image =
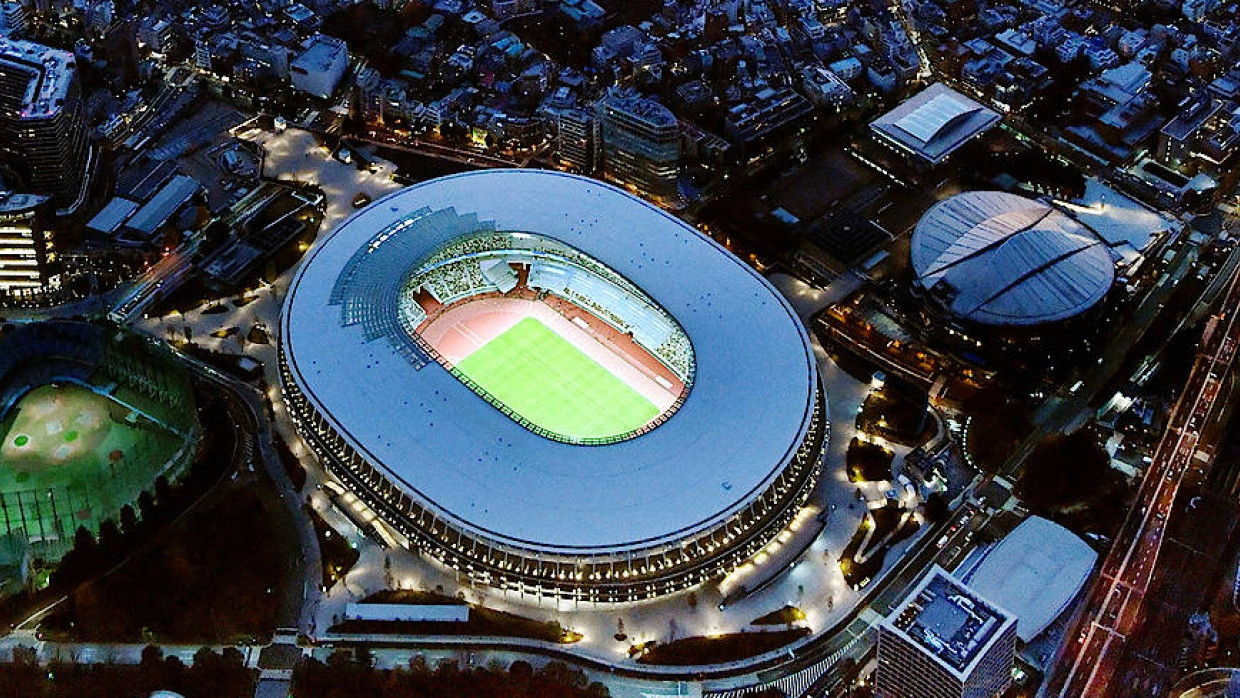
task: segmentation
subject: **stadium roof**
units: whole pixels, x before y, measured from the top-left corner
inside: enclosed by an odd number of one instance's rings
[[[985,191],[964,193],[936,203],[918,222],[912,235],[911,258],[916,283],[953,314],[973,322],[995,325],[1030,325],[1070,318],[1092,307],[1107,293],[1114,279],[1114,259],[1105,243],[1071,217],[1041,202],[1006,193]]]
[[[981,561],[965,577],[965,581],[981,596],[1011,611],[1018,618],[1017,633],[1022,642],[1028,643],[1036,637],[1058,617],[1087,582],[1097,559],[1097,553],[1078,537],[1066,529],[1044,518],[1033,516],[1024,521],[988,551]]]
[[[941,162],[972,138],[986,131],[1001,119],[999,114],[941,83],[935,83],[871,123],[871,128],[888,141],[934,164]]]
[[[618,189],[587,178],[547,171],[489,170],[435,179],[394,193],[357,212],[316,245],[292,282],[283,314],[281,338],[292,380],[337,432],[403,488],[457,526],[500,541],[542,551],[574,553],[620,550],[678,540],[728,519],[777,478],[802,444],[813,418],[817,389],[816,363],[804,328],[786,300],[750,267],[678,219]],[[448,209],[494,224],[494,230],[537,233],[567,243],[624,276],[674,317],[691,340],[696,362],[695,380],[681,407],[662,425],[636,438],[601,446],[572,445],[539,437],[491,406],[436,362],[418,369],[387,342],[367,341],[361,325],[342,326],[330,299],[334,284],[357,251],[383,230],[418,213]],[[451,228],[414,227],[417,244],[409,264],[461,234]]]

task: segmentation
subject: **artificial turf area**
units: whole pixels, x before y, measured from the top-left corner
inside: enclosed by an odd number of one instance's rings
[[[7,507],[0,515],[0,531],[25,527],[33,534],[71,536],[77,526],[96,524],[99,518],[115,511],[123,503],[132,501],[142,489],[150,487],[156,473],[184,443],[178,435],[144,418],[135,418],[129,408],[104,395],[77,384],[49,384],[35,388],[23,396],[0,424],[0,494]]]
[[[602,439],[621,435],[642,427],[658,414],[656,406],[602,366],[536,319],[528,316],[457,363],[456,369],[496,399],[534,425],[573,440]]]

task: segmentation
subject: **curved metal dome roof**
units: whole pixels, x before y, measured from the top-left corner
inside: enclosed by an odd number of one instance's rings
[[[964,581],[981,596],[1016,614],[1018,618],[1018,635],[1026,644],[1039,635],[1065,610],[1087,582],[1098,557],[1097,552],[1072,532],[1049,520],[1034,515],[1022,522],[996,545],[989,549],[977,565],[963,577]]]
[[[966,192],[937,203],[918,222],[912,235],[911,258],[916,283],[953,315],[974,322],[991,325],[1032,325],[1070,318],[1094,306],[1109,290],[1115,274],[1113,257],[1104,242],[1075,220],[1045,203],[1001,191]]]

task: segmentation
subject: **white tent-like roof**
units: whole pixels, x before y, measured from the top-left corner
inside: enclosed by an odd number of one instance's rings
[[[990,325],[1032,325],[1070,318],[1088,310],[1104,297],[1114,280],[1114,260],[1105,242],[1072,218],[1042,202],[1002,192],[984,191],[960,194],[935,204],[918,222],[912,236],[911,259],[916,283],[955,317]]]
[[[930,142],[953,124],[979,111],[983,107],[975,104],[971,105],[950,94],[940,94],[935,96],[918,109],[906,114],[894,122],[894,125],[925,144]]]
[[[935,83],[871,123],[871,129],[885,142],[901,151],[910,153],[932,164],[939,164],[972,139],[981,135],[997,124],[1002,119],[999,114],[942,83]]]
[[[1017,635],[1026,644],[1037,636],[1059,616],[1087,582],[1097,559],[1096,551],[1070,531],[1044,518],[1034,516],[1025,520],[990,550],[963,579],[978,595],[1014,613],[1018,618]]]

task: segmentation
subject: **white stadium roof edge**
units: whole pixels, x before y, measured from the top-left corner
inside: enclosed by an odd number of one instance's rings
[[[1096,305],[1111,288],[1115,274],[1115,259],[1105,242],[1071,217],[1043,202],[1003,192],[982,191],[962,193],[939,202],[926,211],[913,230],[910,255],[916,283],[953,315],[972,322],[991,325],[1033,325],[1071,318]]]
[[[991,548],[963,579],[978,595],[1009,610],[1018,617],[1017,633],[1022,642],[1028,643],[1042,633],[1067,607],[1085,585],[1098,559],[1098,553],[1077,536],[1061,526],[1044,518],[1032,515]]]
[[[292,381],[352,449],[380,468],[406,492],[464,530],[525,549],[565,554],[592,553],[674,542],[724,522],[777,479],[808,434],[819,390],[816,364],[806,330],[787,301],[765,279],[712,240],[667,213],[610,185],[576,175],[540,170],[488,170],[429,180],[386,196],[354,214],[314,246],[291,283],[282,318],[281,345]],[[530,232],[559,240],[602,262],[636,285],[676,319],[692,341],[697,373],[683,404],[664,424],[636,438],[601,446],[574,446],[537,436],[491,406],[436,362],[418,369],[384,341],[367,342],[358,326],[341,326],[341,309],[328,303],[333,286],[350,259],[380,231],[421,211],[452,209],[493,223],[497,232]],[[453,238],[451,231],[418,230],[425,243],[415,252],[425,256]]]
[[[994,126],[1002,117],[996,112],[941,83],[935,83],[872,122],[870,127],[887,141],[934,164],[941,162],[971,139]]]

